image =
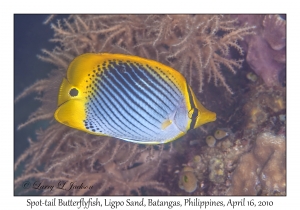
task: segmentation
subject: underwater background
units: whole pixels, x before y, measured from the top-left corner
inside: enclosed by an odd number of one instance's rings
[[[53,48],[55,44],[48,42],[53,34],[52,30],[46,25],[42,24],[48,15],[15,15],[14,18],[14,98],[22,92],[26,88],[39,79],[45,78],[51,70],[51,65],[41,61],[35,56],[41,52],[41,48]],[[22,103],[16,103],[14,109],[14,133],[15,145],[14,158],[17,159],[20,155],[29,144],[24,138],[34,135],[33,130],[37,129],[40,125],[31,126],[30,128],[24,128],[23,130],[17,131],[17,127],[28,119],[28,113],[30,113],[37,109],[40,103],[32,99],[36,96],[32,95],[22,101]]]
[[[227,15],[223,16],[211,15],[139,15],[102,15],[56,16],[47,23],[43,24],[49,15],[14,15],[14,96],[15,100],[14,117],[15,195],[33,195],[37,194],[52,195],[68,194],[73,195],[286,195],[285,104],[286,99],[285,78],[285,15]],[[60,125],[53,119],[58,89],[69,62],[76,56],[85,52],[110,52],[132,54],[157,60],[178,70],[185,76],[200,100],[209,109],[217,113],[217,118],[215,122],[194,130],[170,144],[154,146],[139,145],[107,137],[98,137]],[[21,188],[23,182],[29,180],[32,184],[37,180],[45,185],[56,184],[60,181],[83,183],[88,186],[93,186],[93,190],[74,190],[66,192],[58,189],[51,191],[47,189],[38,190],[33,186],[27,189]]]

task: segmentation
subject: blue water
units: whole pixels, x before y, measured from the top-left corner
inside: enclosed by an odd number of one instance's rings
[[[53,37],[53,31],[49,25],[44,25],[43,22],[49,15],[14,15],[14,98],[20,94],[24,89],[32,84],[37,80],[45,78],[50,71],[54,66],[38,59],[36,55],[41,53],[41,49],[53,49],[55,43],[50,43],[49,39]],[[25,122],[30,114],[39,107],[40,103],[34,99],[37,95],[32,94],[32,95],[21,100],[14,105],[14,159],[18,158],[23,151],[29,146],[27,139],[29,137],[35,138],[35,130],[43,126],[42,124],[37,123],[17,131],[18,125]]]

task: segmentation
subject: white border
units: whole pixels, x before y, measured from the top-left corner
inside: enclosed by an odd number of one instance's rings
[[[298,206],[299,194],[299,154],[299,126],[299,109],[300,105],[299,100],[299,81],[300,77],[299,72],[299,10],[294,1],[254,0],[249,1],[233,0],[221,0],[193,1],[189,0],[179,1],[160,1],[156,0],[146,1],[123,1],[119,0],[109,1],[59,1],[55,0],[47,1],[18,0],[16,1],[6,1],[1,4],[0,15],[0,22],[1,30],[0,34],[1,58],[1,80],[0,84],[1,96],[0,120],[2,133],[1,138],[1,169],[0,192],[1,194],[0,209],[28,209],[31,207],[26,207],[27,199],[32,199],[37,200],[41,197],[14,197],[13,192],[13,83],[13,14],[18,13],[129,13],[226,13],[287,13],[287,87],[288,91],[287,98],[287,156],[288,160],[287,171],[287,197],[253,197],[257,201],[260,200],[271,200],[276,204],[276,208],[294,207]],[[151,197],[166,200],[179,200],[183,201],[186,197]],[[221,200],[228,201],[229,197],[199,197],[202,199]],[[110,197],[116,200],[123,200],[132,197]],[[75,207],[65,207],[62,209],[75,209]],[[155,207],[158,209],[169,209],[166,207]],[[232,199],[238,200],[243,197],[233,197]],[[64,199],[68,199],[68,197],[58,197]],[[252,197],[245,197],[249,200]],[[53,197],[45,197],[49,199]],[[81,197],[74,197],[78,199]]]

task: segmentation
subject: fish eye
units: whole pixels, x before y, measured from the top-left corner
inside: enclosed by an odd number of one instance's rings
[[[69,95],[72,97],[78,96],[79,91],[75,88],[73,88],[69,91]]]

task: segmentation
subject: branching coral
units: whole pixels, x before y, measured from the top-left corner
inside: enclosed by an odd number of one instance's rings
[[[86,134],[76,130],[71,130],[56,123],[43,132],[38,132],[38,142],[31,142],[30,148],[19,158],[15,164],[16,169],[22,161],[26,160],[24,174],[15,180],[15,187],[19,188],[23,182],[30,180],[32,183],[36,181],[41,182],[45,185],[52,185],[56,186],[60,182],[64,182],[68,183],[72,182],[92,186],[92,189],[85,189],[65,191],[57,188],[53,190],[45,190],[41,193],[54,195],[63,194],[88,194],[99,195],[104,194],[119,195],[142,194],[141,190],[146,187],[152,189],[152,188],[165,194],[169,193],[162,183],[152,180],[160,166],[163,157],[167,157],[165,150],[154,150],[154,148],[144,148],[136,144],[126,142],[110,138],[103,138]],[[28,194],[33,193],[36,188],[30,188]]]
[[[236,20],[232,19],[227,16],[211,15],[169,15],[167,16],[160,16],[152,17],[153,20],[150,24],[149,34],[157,36],[154,41],[149,38],[143,43],[142,39],[138,47],[153,45],[156,49],[157,59],[163,62],[167,61],[187,77],[189,83],[192,83],[194,77],[196,77],[199,84],[198,87],[199,92],[202,92],[205,75],[207,75],[207,81],[214,80],[214,83],[217,87],[219,82],[225,87],[228,92],[233,93],[221,72],[222,65],[229,69],[232,73],[236,73],[236,69],[241,67],[242,59],[238,60],[229,59],[230,47],[235,48],[241,56],[244,52],[238,43],[245,36],[253,33],[253,26],[236,27]],[[146,47],[142,49],[150,49]],[[160,23],[158,28],[158,23]]]
[[[70,62],[75,56],[88,52],[116,52],[130,54],[135,43],[135,37],[144,30],[143,19],[144,16],[130,15],[75,15],[71,15],[68,19],[58,20],[57,24],[50,24],[55,33],[54,36],[50,41],[60,44],[51,52],[47,50],[42,50],[47,56],[38,56],[43,60],[54,64],[65,69],[66,69]]]

